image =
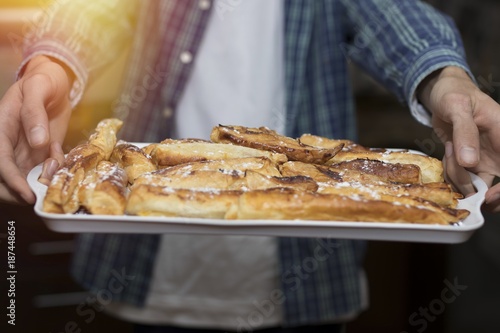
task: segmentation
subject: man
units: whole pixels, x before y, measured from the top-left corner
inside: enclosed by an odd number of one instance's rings
[[[479,173],[490,186],[500,171],[500,107],[474,85],[465,60],[459,37],[451,22],[427,5],[418,1],[347,0],[319,1],[281,0],[267,1],[199,1],[94,2],[73,1],[69,4],[55,4],[46,25],[29,39],[19,79],[6,94],[0,103],[0,157],[5,162],[0,166],[1,198],[33,203],[34,198],[25,181],[26,171],[47,158],[41,178],[50,178],[62,157],[60,145],[64,137],[71,109],[78,101],[85,87],[122,49],[127,40],[133,38],[130,69],[115,111],[126,122],[122,131],[123,138],[132,141],[157,141],[169,136],[205,136],[208,129],[219,122],[253,126],[268,125],[287,135],[295,137],[307,132],[323,136],[355,139],[355,117],[347,65],[349,59],[356,62],[408,104],[417,119],[432,126],[446,145],[446,171],[454,185],[466,194],[474,192],[464,168]],[[343,323],[354,317],[366,307],[366,293],[361,266],[365,243],[350,240],[241,237],[110,235],[82,235],[72,272],[83,286],[94,292],[104,289],[119,271],[130,278],[127,287],[113,298],[109,311],[122,318],[139,323],[138,330],[153,331],[156,324],[165,332],[205,329],[244,331],[268,329],[278,332],[284,327],[295,327],[295,332],[341,331]],[[500,186],[488,190],[486,201],[498,211]],[[306,265],[319,249],[324,254],[311,270]]]

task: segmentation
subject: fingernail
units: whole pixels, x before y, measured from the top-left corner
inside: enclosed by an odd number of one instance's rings
[[[445,144],[445,156],[447,157],[451,157],[453,153],[453,146],[451,142],[449,141],[448,140]]]
[[[29,137],[30,145],[32,146],[36,146],[40,145],[44,143],[46,139],[46,131],[44,127],[40,126],[37,126],[30,130]]]
[[[44,163],[41,174],[39,180],[46,179],[46,180],[50,180],[56,171],[58,167],[59,166],[57,161],[53,159],[52,159],[45,163]],[[41,181],[42,183],[45,181]]]
[[[460,154],[461,160],[467,164],[468,164],[472,165],[477,163],[478,159],[476,150],[473,148],[467,147],[463,147],[462,149],[461,147]]]

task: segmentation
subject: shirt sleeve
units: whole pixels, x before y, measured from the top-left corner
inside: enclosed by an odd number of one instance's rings
[[[74,83],[70,93],[70,100],[73,107],[79,102],[88,83],[124,51],[131,38],[136,18],[137,2],[133,0],[73,0],[71,1],[55,1],[48,7],[43,9],[39,18],[28,33],[24,36],[23,49],[23,60],[17,73],[18,78],[27,63],[34,57],[38,55],[45,55],[55,58],[67,65],[75,75]]]
[[[449,66],[456,66],[463,69],[473,77],[465,59],[465,54],[459,32],[452,20],[428,4],[415,0],[398,1],[394,0],[363,0],[357,1],[341,0],[347,14],[347,24],[349,33],[347,37],[348,43],[341,46],[345,55],[391,91],[396,94],[400,101],[407,103],[412,113],[416,119],[426,125],[430,125],[430,115],[416,99],[416,89],[423,79],[436,70]]]

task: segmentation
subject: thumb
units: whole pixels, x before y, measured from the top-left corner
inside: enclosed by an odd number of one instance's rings
[[[453,141],[454,151],[458,164],[463,167],[468,168],[476,166],[479,161],[479,152],[480,144],[479,131],[472,114],[471,109],[466,112],[462,112],[452,119],[453,133]]]

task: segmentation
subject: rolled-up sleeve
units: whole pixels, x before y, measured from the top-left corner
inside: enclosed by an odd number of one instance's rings
[[[75,75],[75,80],[70,93],[70,99],[73,107],[78,103],[82,96],[86,85],[115,59],[124,51],[132,36],[135,23],[138,3],[134,0],[55,0],[51,5],[43,9],[39,18],[32,29],[24,35],[23,60],[18,71],[18,75],[32,58],[38,55],[45,55],[55,58],[67,65]]]
[[[344,50],[347,56],[396,95],[402,102],[406,102],[410,107],[414,116],[421,122],[428,125],[430,117],[423,108],[416,100],[416,89],[424,78],[436,70],[449,66],[456,66],[462,68],[472,76],[465,59],[465,54],[459,32],[451,19],[426,3],[414,0],[362,0],[358,1],[342,0],[347,13],[350,32],[347,45]]]

